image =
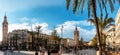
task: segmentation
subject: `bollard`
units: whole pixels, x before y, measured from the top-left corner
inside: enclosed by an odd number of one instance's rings
[[[48,55],[51,55],[49,51],[48,50]]]
[[[38,55],[38,52],[35,52],[35,55]]]

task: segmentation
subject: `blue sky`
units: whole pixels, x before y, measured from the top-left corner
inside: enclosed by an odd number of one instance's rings
[[[85,41],[89,41],[95,34],[96,30],[95,32],[95,27],[88,22],[87,21],[88,17],[87,14],[86,7],[85,5],[85,10],[82,15],[81,13],[80,15],[79,11],[75,14],[73,14],[71,8],[67,12],[66,7],[66,0],[0,0],[1,1],[0,4],[0,17],[1,19],[0,24],[1,22],[0,28],[1,28],[0,30],[2,31],[2,24],[3,18],[5,14],[5,12],[6,12],[9,25],[9,32],[13,31],[11,30],[20,29],[26,29],[31,30],[31,26],[34,30],[36,28],[33,28],[37,25],[41,25],[42,27],[42,29],[41,29],[43,33],[50,34],[53,29],[54,25],[56,30],[57,30],[59,36],[61,32],[60,29],[62,24],[64,26],[63,31],[64,29],[64,38],[73,38],[73,32],[76,25],[77,25],[80,33],[80,38],[82,37]],[[119,7],[115,3],[115,9],[113,13],[110,13],[109,11],[109,16],[113,17],[114,19],[115,17],[115,16]],[[99,11],[96,12],[99,14]],[[3,33],[1,32],[0,32],[1,35]],[[2,35],[0,36],[1,37],[2,37]],[[1,40],[3,38],[0,39]]]

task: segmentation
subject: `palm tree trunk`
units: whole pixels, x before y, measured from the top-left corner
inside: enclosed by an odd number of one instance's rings
[[[98,44],[100,45],[98,45],[100,53],[98,54],[101,55],[102,55],[102,50],[101,45],[100,34],[98,25],[98,21],[96,13],[96,2],[95,4],[96,0],[90,0],[90,2],[92,6],[91,5],[92,9],[92,13],[95,20],[96,28],[97,33],[98,37]]]
[[[102,31],[103,29],[102,28],[98,31],[100,31],[100,36],[101,48],[102,52],[103,50],[103,41],[104,43]]]

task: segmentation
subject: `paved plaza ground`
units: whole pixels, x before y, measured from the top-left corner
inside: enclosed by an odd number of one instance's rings
[[[88,49],[86,50],[80,50],[76,53],[70,52],[72,53],[62,53],[61,55],[97,55],[97,51],[96,50]],[[0,50],[0,55],[35,55],[35,51],[19,51],[21,52],[15,51],[14,52],[8,51],[3,51],[5,52],[1,51]],[[118,52],[109,52],[111,53],[106,55],[120,55],[120,52],[116,53]],[[48,55],[46,51],[45,54],[38,52],[39,55]],[[51,55],[60,55],[59,53],[51,53]]]

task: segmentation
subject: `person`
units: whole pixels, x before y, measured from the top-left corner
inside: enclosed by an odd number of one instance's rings
[[[77,50],[75,46],[74,52],[75,50],[75,54]]]
[[[18,53],[20,53],[20,49],[18,47]]]
[[[18,47],[18,53],[20,53],[20,44]]]
[[[35,55],[38,55],[38,46],[36,44],[35,51],[36,49]]]
[[[48,55],[52,55],[50,53],[50,50],[48,50]]]
[[[48,55],[47,51],[45,51],[44,55]]]

